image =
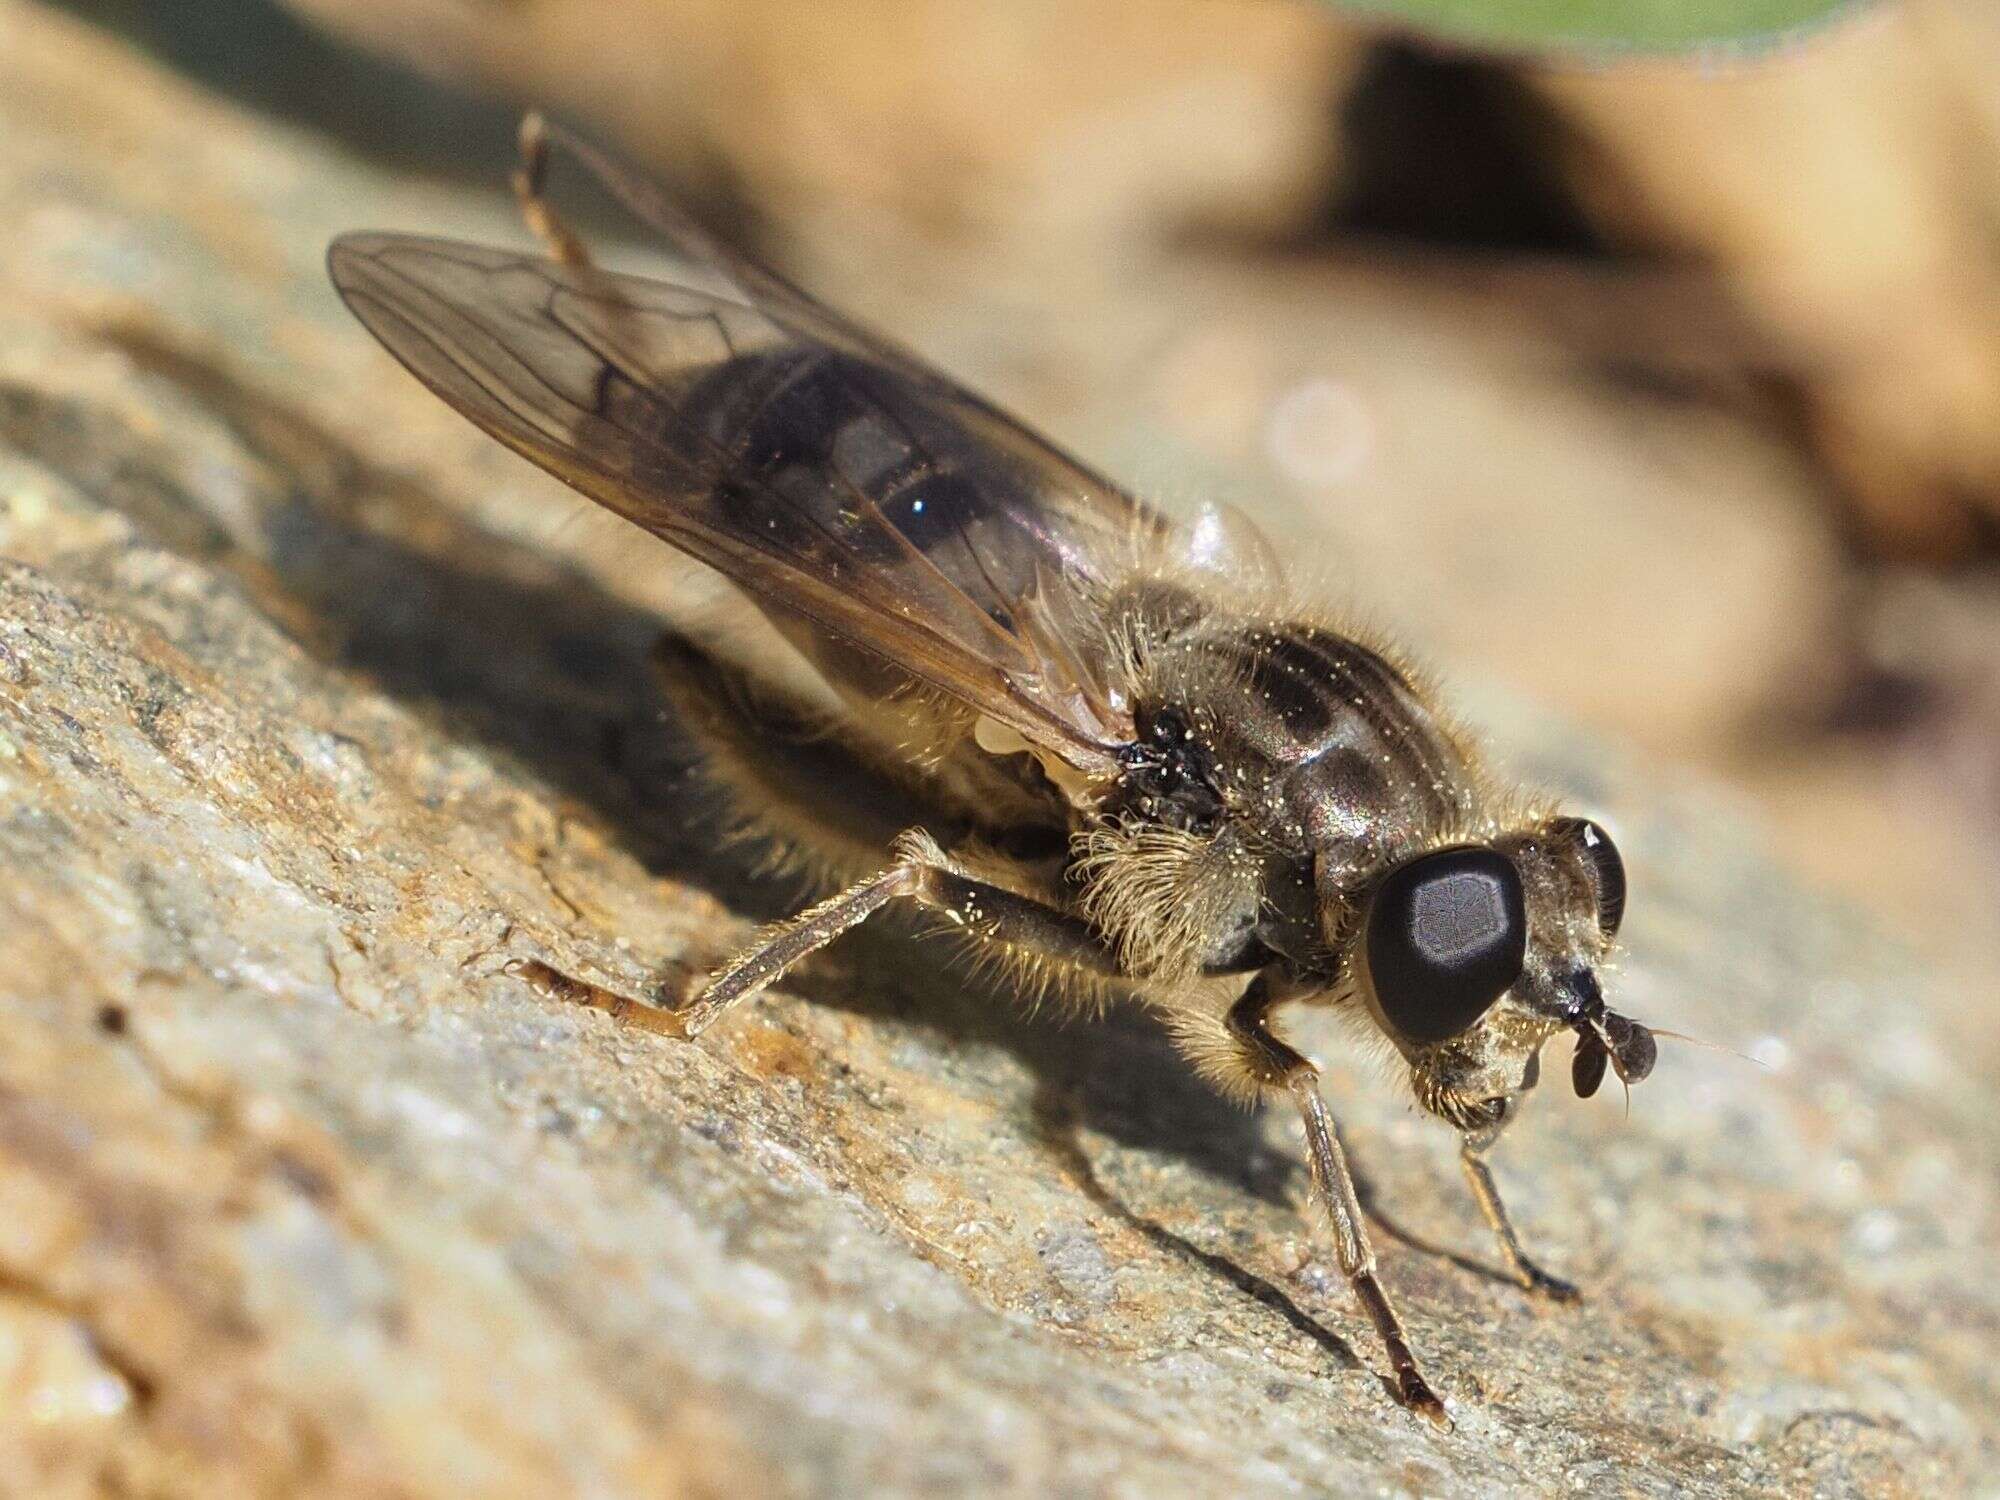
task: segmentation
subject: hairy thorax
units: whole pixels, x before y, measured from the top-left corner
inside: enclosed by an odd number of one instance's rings
[[[1322,624],[1207,616],[1150,640],[1135,665],[1134,740],[1122,777],[1074,841],[1084,908],[1138,973],[1169,979],[1277,955],[1305,969],[1332,964],[1319,911],[1387,863],[1443,837],[1475,816],[1480,780],[1467,750],[1436,714],[1410,676],[1379,653]]]

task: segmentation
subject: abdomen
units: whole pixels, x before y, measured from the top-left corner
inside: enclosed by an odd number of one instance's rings
[[[1235,753],[1264,764],[1272,795],[1290,824],[1315,848],[1332,854],[1340,845],[1398,845],[1461,822],[1471,811],[1478,777],[1467,750],[1443,724],[1420,689],[1386,656],[1364,643],[1317,624],[1274,622],[1196,629],[1179,645],[1202,659],[1195,680],[1205,679],[1219,741]]]

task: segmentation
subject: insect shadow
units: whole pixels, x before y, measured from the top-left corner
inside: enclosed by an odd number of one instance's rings
[[[1343,1368],[1359,1368],[1359,1361],[1349,1344],[1309,1314],[1277,1284],[1134,1209],[1107,1184],[1080,1137],[1086,1101],[1079,1087],[1062,1087],[1046,1074],[1038,1084],[1031,1107],[1039,1137],[1059,1168],[1095,1208],[1132,1229],[1162,1251],[1230,1284],[1238,1291],[1268,1307],[1294,1329],[1315,1342]]]

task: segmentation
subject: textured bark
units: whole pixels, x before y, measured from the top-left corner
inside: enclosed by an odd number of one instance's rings
[[[1635,887],[1620,1005],[1652,1022],[1749,1048],[1771,1066],[1674,1048],[1632,1105],[1542,1098],[1495,1165],[1530,1242],[1589,1289],[1581,1309],[1538,1310],[1501,1280],[1443,1133],[1333,1032],[1304,1024],[1377,1209],[1384,1271],[1457,1421],[1439,1434],[1391,1406],[1366,1324],[1295,1210],[1305,1175],[1289,1121],[1238,1113],[1203,1091],[1146,1024],[1035,1021],[895,932],[861,933],[694,1047],[630,1033],[539,997],[506,971],[521,956],[628,987],[710,966],[795,894],[723,844],[644,678],[645,647],[680,598],[659,551],[550,524],[568,502],[397,374],[337,307],[319,266],[331,233],[371,222],[500,239],[516,233],[497,194],[450,189],[204,90],[112,33],[22,0],[0,0],[0,1015],[0,1490],[60,1494],[1259,1493],[1951,1493],[1996,1462],[1993,1047],[1976,1003],[1774,866],[1737,803],[1639,771],[1493,692],[1470,696],[1510,761],[1571,791],[1620,829]],[[1119,389],[1087,356],[1024,394],[1108,457],[1157,445],[1096,390]],[[1600,446],[1626,420],[1609,397],[1549,387],[1509,465]],[[976,376],[1016,369],[945,305],[900,292],[910,331]],[[1462,305],[1370,304],[1356,284],[1364,348],[1405,346],[1467,323]],[[1783,471],[1706,427],[1689,463],[1782,494]],[[1446,400],[1514,338],[1502,327],[1427,361]],[[1308,342],[1322,282],[1237,314]],[[1127,303],[1084,345],[1146,347]]]

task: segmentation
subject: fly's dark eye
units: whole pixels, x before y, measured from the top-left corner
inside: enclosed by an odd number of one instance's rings
[[[1405,1038],[1420,1045],[1441,1042],[1465,1032],[1521,977],[1528,932],[1520,876],[1510,860],[1489,848],[1461,847],[1431,853],[1395,869],[1380,883],[1367,916],[1365,961],[1383,1017]]]
[[[1597,917],[1600,929],[1607,938],[1615,936],[1622,921],[1626,903],[1627,885],[1623,861],[1607,832],[1592,820],[1565,817],[1551,825],[1551,831],[1557,838],[1571,843],[1581,851],[1592,868],[1595,882]]]

